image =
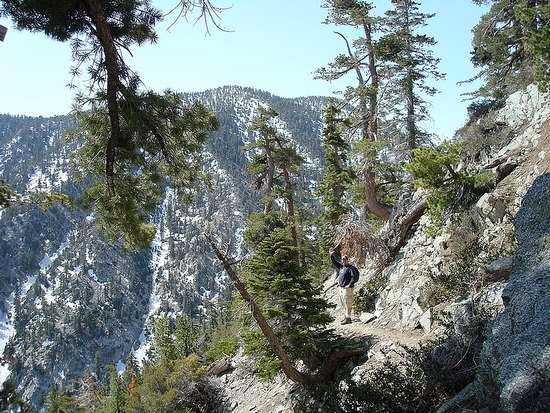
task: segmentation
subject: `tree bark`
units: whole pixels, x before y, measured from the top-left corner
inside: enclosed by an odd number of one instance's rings
[[[287,207],[288,216],[291,222],[291,234],[293,241],[295,247],[297,248],[299,256],[299,261],[301,266],[305,266],[305,260],[303,256],[303,252],[300,243],[298,235],[298,226],[297,219],[294,206],[293,189],[292,184],[288,170],[285,168],[283,171],[283,176],[285,184],[285,196]]]
[[[385,221],[387,221],[390,217],[391,213],[390,209],[383,204],[378,201],[376,188],[375,181],[375,176],[373,172],[368,168],[364,172],[366,208],[375,215]]]
[[[375,52],[372,40],[372,28],[371,24],[364,22],[363,26],[367,45],[367,49],[369,56],[368,63],[368,67],[370,75],[371,88],[372,90],[369,96],[370,106],[369,117],[368,121],[369,121],[368,131],[369,139],[373,142],[377,140],[378,130],[378,92],[380,84],[380,78],[377,70],[376,63]]]
[[[118,98],[118,93],[120,89],[120,64],[118,55],[112,34],[105,16],[101,2],[98,0],[84,0],[88,17],[91,19],[95,27],[95,33],[100,43],[103,50],[107,75],[107,100],[111,131],[107,142],[105,170],[109,192],[113,191],[114,185],[114,171],[115,151],[116,147],[120,145],[121,138],[120,121],[120,114]]]
[[[408,209],[406,213],[399,217],[399,216],[392,220],[392,225],[384,238],[384,241],[389,251],[389,255],[386,261],[387,266],[395,259],[401,248],[406,244],[407,237],[412,226],[418,222],[426,210],[427,206],[427,201],[425,197]]]
[[[266,203],[264,207],[264,213],[269,215],[272,211],[273,207],[273,199],[272,195],[273,189],[273,182],[274,178],[275,166],[269,143],[268,141],[266,147],[267,166],[266,189],[266,197],[267,195]]]
[[[227,259],[221,252],[213,240],[209,236],[207,239],[214,251],[217,257],[222,263],[225,270],[233,282],[236,288],[245,302],[249,305],[253,316],[264,336],[265,336],[274,352],[280,358],[283,371],[288,378],[298,383],[305,383],[308,381],[306,376],[295,368],[291,361],[289,356],[282,346],[278,338],[260,309],[248,292],[246,287],[239,278]]]

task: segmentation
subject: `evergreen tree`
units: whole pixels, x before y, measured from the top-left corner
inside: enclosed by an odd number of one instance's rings
[[[251,292],[255,299],[263,310],[267,319],[271,321],[274,330],[280,338],[290,355],[303,360],[310,365],[319,363],[321,351],[314,340],[331,320],[327,313],[328,304],[321,296],[320,286],[315,286],[315,280],[307,274],[305,269],[300,265],[298,252],[283,222],[275,216],[267,217],[263,216],[265,226],[260,226],[263,233],[254,233],[252,229],[248,230],[245,236],[248,241],[247,245],[254,253],[244,266],[245,275]],[[258,215],[251,218],[258,219]]]
[[[471,80],[481,78],[486,82],[477,92],[473,93],[473,97],[488,97],[500,101],[511,93],[537,79],[542,89],[547,89],[550,79],[550,26],[548,22],[550,18],[550,3],[546,0],[473,0],[477,4],[491,4],[490,10],[481,19],[474,29],[472,60],[475,66],[481,69],[478,75]]]
[[[168,361],[176,359],[176,349],[174,345],[173,332],[172,325],[168,317],[160,317],[155,320],[154,326],[154,330],[153,353],[156,361]]]
[[[406,137],[408,149],[411,150],[428,141],[428,135],[421,129],[420,124],[428,118],[428,110],[425,96],[433,96],[438,90],[429,84],[429,79],[439,80],[445,76],[437,70],[440,59],[434,56],[432,49],[436,42],[434,38],[418,32],[435,15],[422,12],[420,8],[420,2],[413,0],[392,0],[393,7],[386,12],[383,24],[385,33],[378,45],[379,55],[389,66],[393,76],[399,86],[398,100],[405,101]]]
[[[105,402],[104,413],[123,413],[125,408],[126,392],[117,372],[116,368],[113,366],[109,366],[108,370],[109,384],[109,393]]]
[[[361,34],[352,43],[341,33],[336,32],[344,40],[347,53],[338,55],[327,67],[318,70],[317,77],[326,80],[331,81],[342,78],[350,73],[356,75],[356,86],[349,86],[344,95],[346,103],[352,108],[352,130],[359,128],[361,132],[361,150],[362,164],[359,169],[358,173],[363,183],[362,193],[367,211],[384,220],[389,218],[391,208],[380,200],[379,193],[376,183],[376,172],[378,161],[377,143],[380,139],[379,132],[381,83],[386,74],[381,72],[381,66],[377,56],[377,43],[375,36],[379,29],[379,19],[373,13],[374,6],[371,1],[347,0],[327,0],[323,5],[330,11],[326,23],[351,28]]]
[[[325,108],[325,123],[322,140],[322,146],[324,151],[325,165],[325,172],[322,180],[319,186],[319,192],[321,196],[321,201],[324,208],[321,218],[324,228],[326,242],[323,242],[327,248],[331,245],[327,235],[333,233],[334,227],[338,225],[342,216],[351,211],[351,207],[347,193],[354,175],[348,164],[348,153],[350,149],[349,144],[344,140],[343,135],[344,131],[349,127],[350,119],[342,117],[342,112],[333,103]]]
[[[63,390],[59,391],[54,385],[50,391],[47,399],[45,405],[46,413],[71,413],[84,412],[84,410],[78,407],[77,407],[75,399],[65,394]]]
[[[195,352],[198,335],[197,331],[191,319],[187,315],[183,314],[178,316],[177,316],[175,325],[174,336],[175,355],[179,358],[183,358],[189,356]]]
[[[12,205],[14,199],[15,193],[7,183],[1,179],[0,180],[0,209],[5,208],[7,208]]]
[[[140,369],[136,358],[133,353],[130,353],[125,361],[125,369],[122,375],[122,383],[124,387],[128,388],[136,385],[140,375]]]
[[[295,148],[286,137],[279,133],[274,125],[278,113],[270,108],[258,107],[258,115],[252,120],[251,130],[257,133],[257,140],[252,144],[247,146],[247,150],[254,152],[249,167],[256,189],[264,188],[265,193],[264,202],[264,213],[269,214],[273,212],[273,200],[278,197],[282,199],[286,206],[286,214],[293,241],[301,256],[302,252],[299,243],[298,216],[295,206],[294,183],[300,167],[304,161]]]
[[[81,128],[74,136],[84,143],[75,153],[74,158],[78,165],[79,176],[83,179],[91,176],[98,179],[85,190],[84,204],[92,207],[97,214],[96,224],[111,240],[122,240],[127,248],[138,248],[147,245],[154,238],[155,226],[150,222],[153,210],[159,203],[167,182],[173,186],[184,201],[189,200],[194,191],[192,183],[206,176],[200,172],[203,159],[202,149],[210,132],[218,127],[217,119],[200,103],[186,105],[181,94],[168,91],[162,94],[137,91],[137,84],[133,84],[130,99],[121,99],[121,110],[124,120],[120,125],[127,138],[127,147],[119,152],[113,179],[114,193],[102,178],[103,170],[102,157],[97,155],[105,152],[104,143],[108,136],[108,109],[102,100],[98,101],[94,111],[77,113]]]
[[[164,184],[161,177],[166,176],[187,195],[195,180],[200,153],[208,132],[217,128],[217,120],[199,103],[187,108],[179,95],[172,92],[160,94],[145,90],[138,76],[126,63],[123,57],[134,46],[157,41],[156,26],[163,16],[161,11],[151,6],[150,0],[64,0],[46,2],[39,0],[4,0],[0,6],[0,15],[11,17],[19,28],[43,33],[61,42],[71,41],[75,66],[72,71],[76,79],[81,67],[86,65],[89,78],[86,91],[78,97],[79,121],[86,137],[77,158],[83,177],[92,177],[94,182],[87,192],[88,205],[94,208],[98,216],[97,225],[116,241],[120,233],[125,234],[124,241],[126,246],[132,248],[146,246],[152,239],[155,230],[149,222],[152,210],[159,201]],[[198,8],[201,17],[208,21],[209,17],[214,19],[218,10],[209,0],[184,0],[177,4],[182,16]]]
[[[250,215],[244,240],[253,254],[242,267],[252,295],[265,315],[267,320],[271,320],[275,333],[279,336],[283,346],[291,357],[303,360],[310,365],[320,362],[321,352],[315,337],[323,334],[323,327],[331,321],[326,311],[328,304],[320,295],[320,287],[315,285],[315,281],[307,272],[302,254],[300,233],[295,213],[295,188],[292,181],[296,179],[302,160],[288,139],[277,131],[274,122],[277,114],[272,110],[262,108],[253,122],[252,130],[258,131],[258,140],[247,148],[253,152],[250,169],[258,190],[265,187],[264,212]],[[267,349],[261,344],[266,342],[261,335],[253,334],[248,337],[248,347]],[[268,356],[265,360],[277,366],[276,359]],[[284,204],[285,208],[275,208]]]

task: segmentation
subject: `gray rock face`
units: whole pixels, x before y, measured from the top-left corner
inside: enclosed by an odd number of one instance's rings
[[[495,320],[491,335],[485,344],[482,353],[482,367],[480,377],[486,395],[494,408],[507,412],[547,412],[550,408],[550,319],[549,315],[550,303],[550,174],[545,174],[536,179],[524,198],[515,221],[518,243],[518,252],[509,282],[502,295],[506,310]]]

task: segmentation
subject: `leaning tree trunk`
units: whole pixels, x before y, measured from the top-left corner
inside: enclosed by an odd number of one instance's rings
[[[225,270],[233,282],[236,288],[245,302],[249,305],[253,316],[263,334],[268,341],[271,347],[280,360],[284,374],[290,379],[298,383],[307,383],[307,377],[296,369],[292,363],[288,354],[284,349],[278,338],[260,309],[248,292],[246,287],[239,278],[237,274],[233,269],[228,260],[221,252],[214,241],[210,237],[206,237],[212,247],[217,257],[222,263]]]
[[[327,359],[324,365],[314,374],[303,373],[296,369],[289,356],[283,347],[277,336],[253,298],[252,298],[243,282],[241,281],[228,259],[219,249],[211,237],[206,236],[207,239],[217,257],[221,262],[224,268],[245,302],[249,305],[252,315],[270,346],[280,360],[283,373],[293,382],[305,385],[314,385],[328,382],[332,379],[336,370],[342,363],[351,358],[361,355],[365,353],[365,349],[359,348],[334,351]]]

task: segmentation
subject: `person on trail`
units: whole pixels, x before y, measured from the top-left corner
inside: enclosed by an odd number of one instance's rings
[[[344,325],[352,322],[352,317],[353,297],[354,287],[359,278],[359,272],[357,268],[349,263],[349,259],[347,255],[343,255],[341,263],[336,257],[336,252],[331,249],[330,254],[331,261],[334,267],[338,270],[337,275],[337,284],[339,288],[339,294],[341,303],[345,313],[345,317],[340,324]]]

